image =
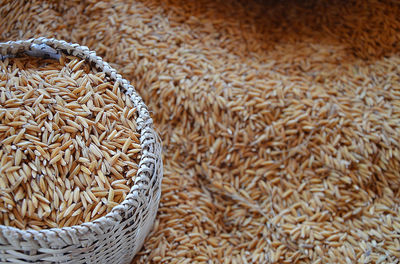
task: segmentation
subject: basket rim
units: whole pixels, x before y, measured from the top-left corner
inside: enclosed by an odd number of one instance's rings
[[[91,230],[103,231],[104,233],[120,222],[123,218],[123,214],[129,210],[135,211],[140,206],[134,201],[140,191],[147,191],[149,186],[156,175],[155,171],[157,167],[157,159],[147,159],[161,154],[161,149],[149,145],[159,144],[161,140],[153,128],[153,121],[147,108],[143,100],[132,85],[125,79],[113,68],[93,51],[86,46],[82,46],[76,43],[71,43],[53,38],[40,37],[23,40],[0,42],[0,56],[10,55],[14,55],[31,50],[34,44],[39,45],[44,44],[56,51],[83,59],[87,62],[92,63],[97,69],[103,71],[113,82],[119,82],[119,87],[125,94],[129,96],[137,112],[136,123],[137,121],[137,132],[140,133],[141,157],[138,166],[138,170],[135,177],[134,183],[125,199],[108,213],[98,219],[80,224],[67,227],[55,227],[41,230],[29,229],[20,229],[16,227],[8,226],[0,224],[0,232],[5,233],[9,235],[15,232],[24,237],[31,238],[37,236],[47,236],[51,233],[74,232],[85,233]],[[154,140],[143,141],[143,133],[149,133],[153,133]],[[144,174],[149,172],[150,169],[150,181]]]

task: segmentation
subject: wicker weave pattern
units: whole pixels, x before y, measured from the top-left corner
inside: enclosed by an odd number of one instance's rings
[[[137,129],[141,136],[142,157],[139,164],[139,168],[135,179],[135,183],[125,200],[105,216],[94,221],[76,226],[61,228],[54,228],[40,231],[30,230],[20,230],[16,228],[0,225],[0,263],[7,263],[129,263],[133,257],[140,249],[153,223],[157,211],[161,193],[161,183],[163,172],[161,156],[161,146],[159,137],[153,128],[153,123],[146,106],[141,98],[135,91],[133,86],[98,56],[86,47],[54,39],[39,38],[27,40],[0,43],[0,57],[17,55],[20,53],[35,54],[35,48],[46,46],[58,53],[63,53],[84,59],[103,71],[114,81],[118,81],[123,92],[130,96],[132,101],[138,112]]]

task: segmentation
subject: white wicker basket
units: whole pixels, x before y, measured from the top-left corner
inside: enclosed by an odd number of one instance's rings
[[[53,228],[39,231],[31,230],[22,230],[12,227],[0,225],[0,263],[107,263],[111,264],[122,263],[130,263],[133,257],[140,249],[153,224],[159,204],[161,189],[161,182],[163,173],[161,155],[161,146],[159,138],[153,128],[153,123],[146,106],[132,85],[92,51],[86,47],[54,39],[39,38],[27,40],[0,43],[0,59],[15,56],[22,53],[34,56],[53,58],[57,58],[61,52],[81,58],[95,65],[114,81],[118,81],[121,85],[121,90],[129,95],[138,112],[137,124],[142,150],[139,167],[134,184],[125,200],[105,216],[94,221],[75,226],[62,228]]]

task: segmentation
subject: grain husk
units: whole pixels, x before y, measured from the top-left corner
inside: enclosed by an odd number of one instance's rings
[[[133,82],[151,109],[164,142],[165,176],[160,210],[154,231],[134,263],[192,263],[196,262],[234,263],[397,263],[399,258],[400,203],[399,140],[400,7],[397,1],[211,1],[147,0],[143,1],[98,1],[86,5],[69,1],[57,4],[33,2],[27,5],[15,1],[2,8],[2,39],[40,35],[53,35],[93,47]],[[17,16],[31,23],[16,24]],[[39,16],[51,26],[36,21]]]

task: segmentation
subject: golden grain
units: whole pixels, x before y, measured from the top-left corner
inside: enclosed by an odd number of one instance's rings
[[[12,8],[2,10],[0,37],[4,40],[46,36],[55,36],[90,47],[118,68],[121,74],[133,83],[151,110],[164,142],[165,175],[158,218],[153,232],[134,263],[190,263],[194,262],[227,263],[305,263],[396,263],[398,256],[400,223],[399,212],[399,108],[400,74],[399,42],[400,38],[399,5],[394,1],[208,1],[155,0],[135,1],[99,1],[95,4],[75,3],[46,4],[41,1],[13,1]],[[91,119],[96,133],[82,136],[91,155],[110,163],[94,166],[94,185],[100,188],[99,180],[107,190],[112,186],[107,179],[112,158],[120,149],[120,159],[114,163],[116,169],[134,155],[139,155],[141,150],[125,146],[128,142],[114,136],[114,143],[107,142],[109,135],[103,121],[112,102],[118,105],[125,100],[114,92],[114,84],[105,83],[102,73],[88,73],[87,78],[76,60],[67,67],[78,70],[63,78],[53,78],[64,94],[56,98],[58,114],[45,124],[29,122],[25,129],[30,136],[14,145],[27,157],[33,155],[24,140],[45,148],[58,140],[43,145],[40,128],[71,126],[64,119],[74,120],[73,128],[88,130],[79,117]],[[86,203],[85,187],[79,191],[83,210],[81,218],[89,221],[93,206]],[[18,69],[10,68],[8,75],[21,84],[39,87],[40,77],[35,77],[30,83],[18,77]],[[34,94],[32,88],[20,97],[32,103],[42,94],[41,105],[50,100],[46,93]],[[136,128],[129,121],[136,111],[121,108],[120,122],[131,129]],[[77,145],[70,149],[69,159],[63,157],[71,171],[79,164],[74,164]],[[40,175],[42,169],[21,165],[25,175]],[[18,133],[20,126],[0,128],[7,138]],[[94,95],[85,98],[84,87],[91,82]],[[0,117],[14,122],[12,113],[0,110]],[[10,99],[6,92],[0,90],[0,102],[4,103]],[[114,190],[114,202],[124,197],[122,190]],[[139,144],[138,134],[127,132],[133,143]],[[5,157],[0,165],[19,166]],[[129,177],[135,175],[137,167],[127,167]],[[23,114],[36,114],[34,109],[28,107]],[[68,105],[68,97],[75,96],[75,104]],[[76,100],[87,100],[87,105],[78,106]],[[10,79],[0,77],[1,87]],[[43,26],[43,21],[50,21],[54,27]],[[8,176],[0,185],[9,187]],[[114,121],[117,112],[109,116],[111,125]],[[8,103],[18,108],[19,100]],[[72,190],[79,186],[71,180]],[[3,213],[4,222],[12,222]],[[45,73],[52,77],[54,68]],[[95,94],[108,89],[101,97]],[[51,131],[47,131],[47,142],[51,137]],[[44,89],[49,95],[55,91]],[[76,138],[72,131],[68,138]],[[89,163],[80,165],[90,169]],[[6,59],[1,65],[10,64]]]
[[[134,176],[131,171],[137,167],[139,155],[120,155],[141,146],[131,140],[132,126],[126,126],[120,121],[125,119],[125,113],[120,110],[128,108],[119,97],[127,97],[118,91],[118,86],[105,79],[103,74],[91,79],[81,68],[89,69],[85,62],[72,57],[64,57],[62,65],[52,61],[24,57],[8,60],[0,66],[0,79],[8,78],[9,82],[2,82],[0,88],[1,98],[0,130],[4,133],[0,136],[1,148],[1,189],[5,191],[9,189],[13,195],[2,195],[0,200],[4,202],[3,211],[10,213],[10,218],[0,218],[7,225],[11,224],[23,229],[28,228],[38,229],[61,226],[65,226],[95,219],[110,211],[129,191],[133,181],[119,181]],[[107,104],[107,116],[104,111],[102,117],[91,120],[93,105],[91,98],[95,97],[102,107],[105,106],[102,95],[111,99]],[[92,208],[89,204],[95,204],[95,213],[81,213]],[[119,180],[110,194],[108,190],[114,180]],[[13,86],[12,82],[24,82],[26,86]],[[109,197],[107,205],[100,201],[100,197]],[[106,139],[107,147],[103,148],[101,142]],[[90,188],[96,189],[98,185],[101,189],[93,193]],[[118,198],[114,193],[114,189],[120,190]],[[92,126],[100,124],[101,131]],[[131,111],[134,119],[135,109],[125,110]],[[103,172],[104,162],[108,163]],[[38,66],[46,62],[44,67]],[[92,71],[98,74],[93,67]]]

